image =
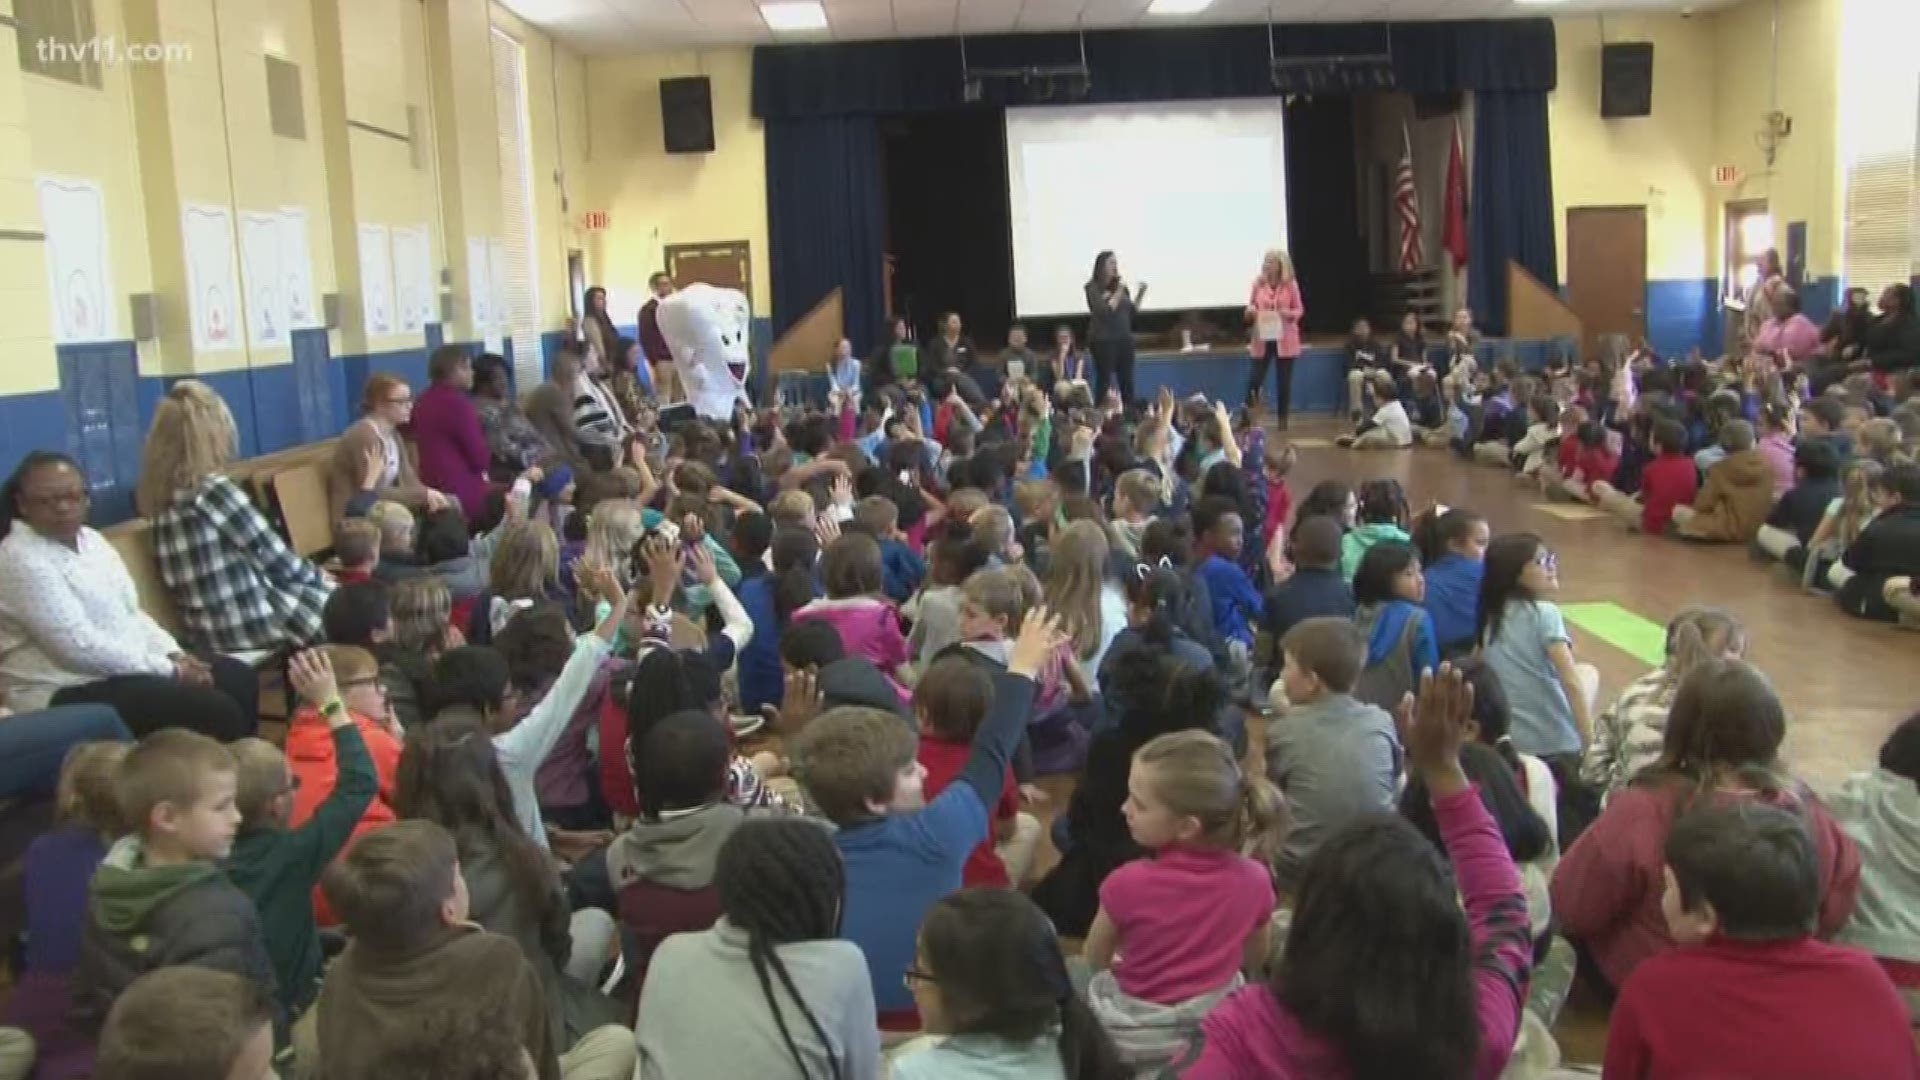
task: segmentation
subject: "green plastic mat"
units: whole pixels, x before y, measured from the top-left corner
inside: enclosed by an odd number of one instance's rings
[[[1568,621],[1624,652],[1652,666],[1661,666],[1665,660],[1665,628],[1659,624],[1611,602],[1562,604],[1562,611]]]

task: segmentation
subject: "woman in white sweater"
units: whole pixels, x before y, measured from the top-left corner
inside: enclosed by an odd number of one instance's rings
[[[801,1078],[805,1080],[879,1080],[882,1066],[870,976],[860,947],[839,937],[845,890],[844,864],[823,823],[806,818],[774,818],[743,822],[721,848],[714,873],[723,916],[710,931],[672,935],[654,952],[642,996],[636,1033],[641,1061],[635,1080],[701,1077]]]

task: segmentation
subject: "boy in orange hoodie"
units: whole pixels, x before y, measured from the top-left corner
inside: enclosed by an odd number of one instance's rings
[[[392,804],[403,734],[391,710],[375,657],[364,648],[330,645],[322,650],[332,665],[340,697],[364,741],[378,777],[378,792],[352,832],[355,839],[371,830],[398,820]],[[335,743],[330,727],[318,710],[305,704],[294,714],[288,730],[284,753],[297,784],[289,826],[297,830],[308,821],[333,792],[339,775]],[[314,890],[316,923],[324,928],[339,923],[321,890]]]

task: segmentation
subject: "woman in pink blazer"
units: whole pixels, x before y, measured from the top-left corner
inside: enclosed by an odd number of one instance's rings
[[[1250,347],[1253,363],[1246,394],[1249,407],[1259,399],[1268,368],[1276,370],[1276,393],[1272,403],[1278,426],[1283,429],[1287,427],[1291,398],[1291,383],[1294,365],[1302,350],[1300,322],[1304,314],[1304,307],[1292,263],[1285,252],[1276,249],[1266,253],[1260,274],[1253,284],[1246,315],[1251,328]]]
[[[424,483],[457,499],[469,523],[482,522],[491,485],[486,472],[492,458],[476,406],[468,395],[473,383],[472,359],[463,347],[449,344],[436,349],[429,360],[430,387],[421,394],[412,411],[410,430],[417,454],[419,475]]]

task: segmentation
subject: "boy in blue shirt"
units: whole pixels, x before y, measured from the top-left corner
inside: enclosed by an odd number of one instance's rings
[[[919,588],[928,573],[924,559],[912,550],[898,526],[899,508],[892,500],[882,495],[872,495],[858,501],[854,508],[854,520],[859,527],[873,536],[879,544],[881,550],[884,594],[897,604],[905,604]]]
[[[1025,617],[1004,673],[993,672],[993,703],[958,780],[927,804],[915,735],[892,713],[854,707],[832,709],[811,722],[794,742],[792,770],[811,804],[836,825],[835,843],[845,860],[846,894],[842,935],[860,946],[868,964],[881,1026],[888,1030],[915,1030],[920,1024],[904,979],[914,959],[918,927],[935,902],[961,888],[963,867],[971,851],[989,837],[989,811],[1001,797],[1015,746],[1026,729],[1034,693],[1034,676],[1067,640],[1056,617],[1039,607]]]
[[[1205,583],[1211,602],[1214,628],[1227,644],[1230,659],[1229,684],[1239,688],[1250,673],[1255,624],[1263,612],[1263,599],[1238,561],[1244,543],[1245,527],[1235,501],[1222,496],[1202,498],[1193,511],[1194,531],[1198,541],[1196,577]]]

